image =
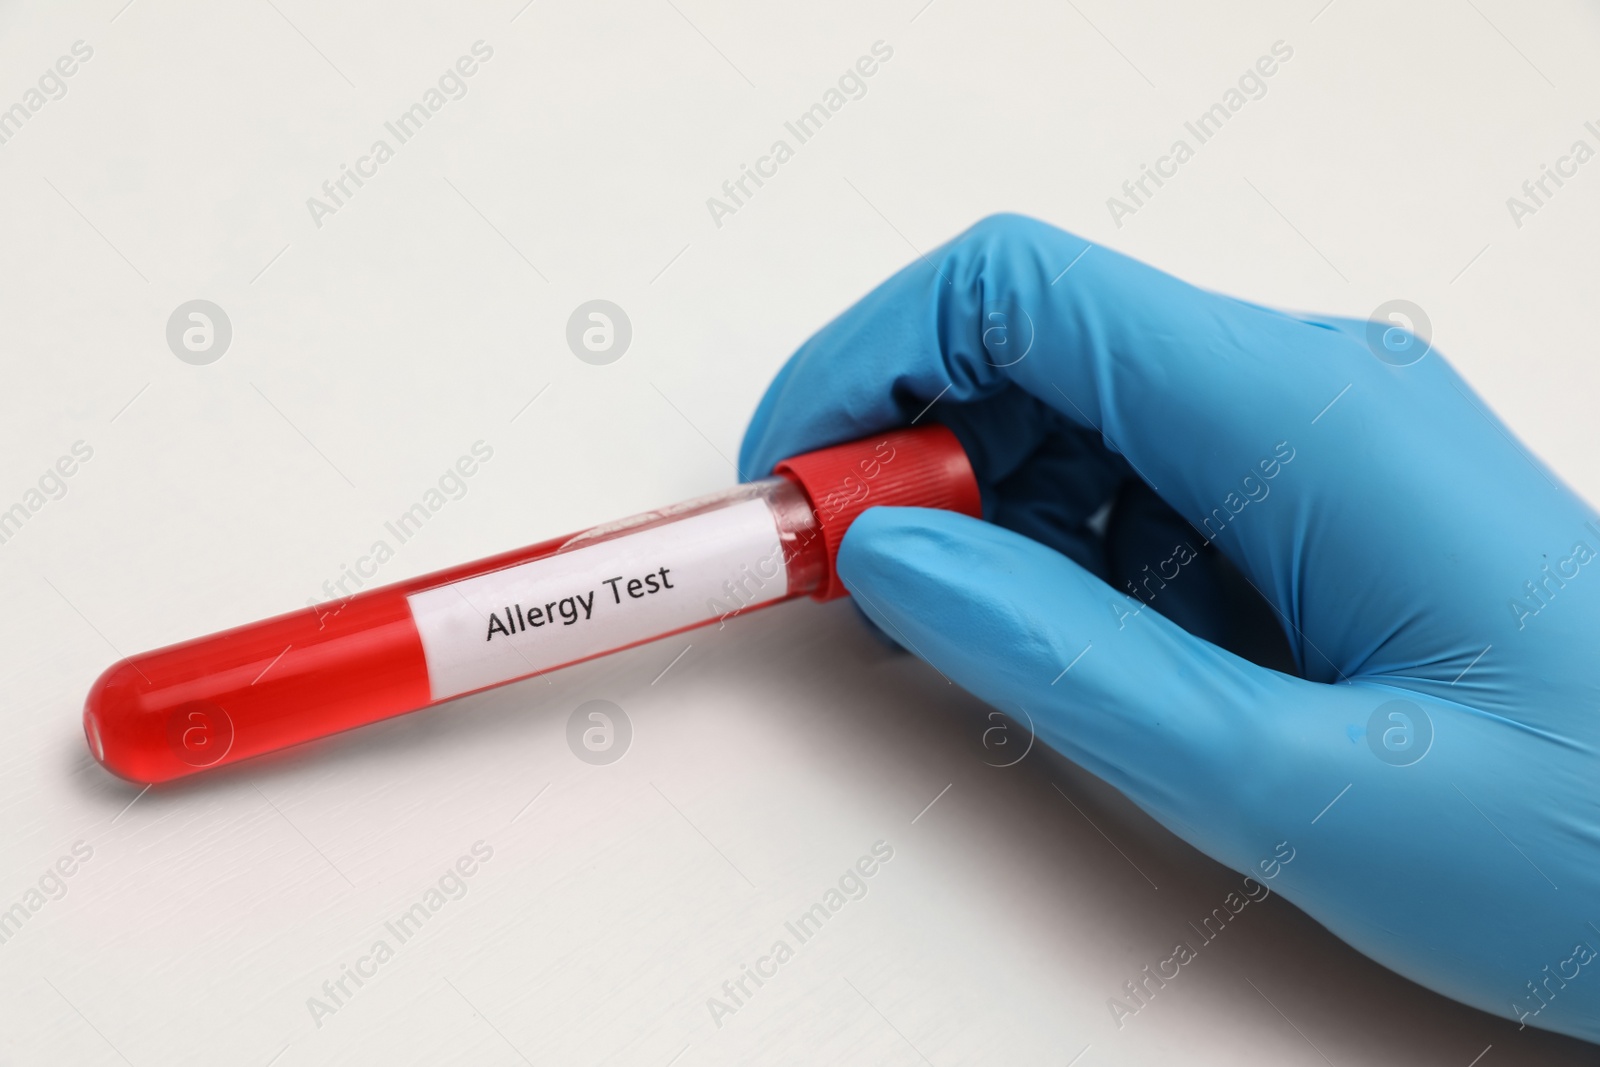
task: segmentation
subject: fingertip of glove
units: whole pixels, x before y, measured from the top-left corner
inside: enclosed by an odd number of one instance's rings
[[[870,508],[855,519],[842,541],[837,559],[838,574],[848,587],[864,587],[869,591],[886,583],[902,584],[906,579],[920,575],[948,576],[955,567],[971,567],[975,543],[995,528],[986,523],[960,514],[935,509],[885,506]]]
[[[854,520],[842,541],[836,561],[837,573],[863,617],[897,643],[917,652],[906,630],[918,633],[951,605],[950,589],[960,582],[959,560],[972,561],[971,536],[974,528],[984,528],[986,524],[966,516],[932,509],[882,506],[868,509]],[[954,602],[965,602],[966,597],[957,595]]]
[[[1050,620],[1061,611],[1062,598],[1092,592],[1099,582],[1058,552],[1012,531],[964,515],[932,509],[883,507],[869,509],[856,519],[843,540],[836,562],[838,576],[871,618],[914,632],[942,631],[969,635],[962,639],[970,651],[972,635],[983,633],[985,642],[1002,635],[1014,650],[1050,628]]]

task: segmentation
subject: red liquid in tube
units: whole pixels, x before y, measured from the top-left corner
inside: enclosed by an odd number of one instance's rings
[[[964,452],[948,429],[931,427],[887,433],[792,458],[779,465],[775,476],[676,506],[121,660],[100,676],[85,701],[84,726],[90,752],[110,772],[139,783],[158,783],[287,747],[664,637],[801,595],[827,600],[845,593],[833,569],[838,546],[850,522],[867,507],[886,504],[944,508],[979,515],[978,489]]]

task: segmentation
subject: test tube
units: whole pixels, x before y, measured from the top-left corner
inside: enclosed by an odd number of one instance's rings
[[[607,654],[803,595],[825,600],[846,594],[833,564],[848,524],[868,507],[886,504],[943,508],[979,516],[979,491],[966,455],[949,429],[933,426],[889,432],[786,459],[770,477],[688,502],[121,660],[101,674],[86,699],[83,722],[90,752],[109,771],[137,783],[158,783],[249,758]]]

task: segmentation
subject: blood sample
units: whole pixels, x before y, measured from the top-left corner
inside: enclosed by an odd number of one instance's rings
[[[85,701],[84,728],[91,753],[109,771],[138,783],[157,783],[245,759],[596,657],[802,595],[825,600],[846,594],[833,565],[849,522],[868,507],[887,504],[945,508],[978,516],[979,493],[966,455],[950,430],[932,426],[888,433],[790,458],[771,477],[696,500],[118,661],[98,678]]]

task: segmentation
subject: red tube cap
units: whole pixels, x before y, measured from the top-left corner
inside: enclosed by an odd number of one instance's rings
[[[813,595],[818,600],[834,599],[847,593],[836,572],[837,551],[851,523],[870,506],[905,506],[945,509],[981,518],[981,502],[977,482],[966,453],[952,431],[938,424],[921,428],[900,429],[792,457],[779,463],[773,472],[798,484],[807,496],[818,519],[826,550],[828,573]]]

